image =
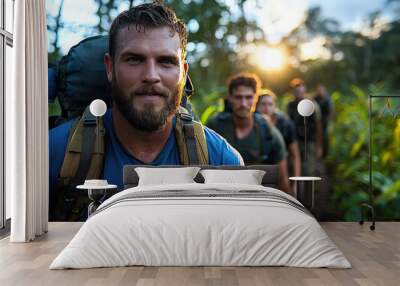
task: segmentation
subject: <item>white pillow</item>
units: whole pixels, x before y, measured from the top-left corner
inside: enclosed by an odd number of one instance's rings
[[[195,183],[194,179],[201,168],[197,167],[193,167],[171,168],[154,168],[138,167],[134,169],[138,175],[139,179],[138,186],[155,185],[174,184]]]
[[[257,185],[261,185],[263,177],[266,172],[262,170],[222,170],[208,169],[206,170],[201,170],[200,173],[204,178],[206,183],[227,183],[244,184]]]

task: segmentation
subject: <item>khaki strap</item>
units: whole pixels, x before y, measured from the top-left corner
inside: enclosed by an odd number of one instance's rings
[[[78,178],[95,179],[101,176],[104,153],[104,141],[105,131],[102,118],[99,118],[98,121],[90,122],[94,118],[88,118],[88,112],[91,116],[89,109],[87,108],[83,115],[70,131],[70,136],[62,167],[60,173],[60,179],[65,180],[69,185],[69,182],[78,181],[73,178]],[[86,155],[83,155],[84,147],[86,144]],[[86,164],[90,167],[82,167]],[[97,134],[98,130],[100,134]]]
[[[193,123],[189,122],[184,122],[183,127],[183,132],[185,136],[186,140],[187,151],[189,160],[189,165],[198,165],[199,163],[195,138],[194,129]]]
[[[184,108],[180,107],[177,116],[177,120],[175,130],[176,141],[177,143],[180,155],[180,163],[183,165],[208,165],[208,152],[204,130],[204,128],[202,124],[196,121],[194,121]]]

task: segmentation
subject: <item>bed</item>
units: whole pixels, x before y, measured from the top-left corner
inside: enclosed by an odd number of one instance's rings
[[[124,184],[126,189],[107,199],[86,222],[71,241],[50,265],[50,269],[112,267],[136,265],[153,266],[276,266],[350,268],[350,264],[343,254],[330,239],[315,219],[297,200],[277,189],[279,178],[277,166],[237,166],[200,166],[193,182],[174,183],[175,175],[164,176],[162,183],[147,185],[139,184],[146,179],[142,176],[139,181],[138,173],[147,174],[153,167],[124,166]],[[237,183],[248,169],[263,172],[258,185],[251,182]],[[238,171],[234,177],[230,174],[232,182],[221,182],[211,180],[216,172],[211,170]],[[164,166],[165,170],[174,169],[186,169],[178,166]],[[167,173],[159,166],[153,170]]]

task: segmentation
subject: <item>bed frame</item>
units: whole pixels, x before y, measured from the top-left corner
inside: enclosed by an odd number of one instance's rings
[[[262,185],[268,187],[279,188],[279,173],[277,165],[257,165],[241,166],[227,165],[217,166],[204,165],[198,166],[202,169],[210,169],[233,170],[246,170],[251,169],[262,170],[267,171],[262,180]],[[176,165],[164,165],[160,166],[140,165],[125,165],[123,171],[123,179],[124,189],[135,187],[138,185],[139,178],[135,170],[136,167],[160,168],[181,168],[186,166]],[[204,179],[200,173],[193,179],[199,183],[204,183]]]

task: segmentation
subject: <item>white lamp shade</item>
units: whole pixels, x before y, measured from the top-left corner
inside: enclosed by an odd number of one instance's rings
[[[298,103],[297,108],[299,114],[305,117],[311,116],[314,112],[315,108],[314,104],[311,100],[307,99],[303,99]]]
[[[105,102],[104,101],[100,99],[95,99],[97,100],[93,100],[90,105],[90,112],[95,116],[99,117],[104,115],[107,109],[107,106]]]

